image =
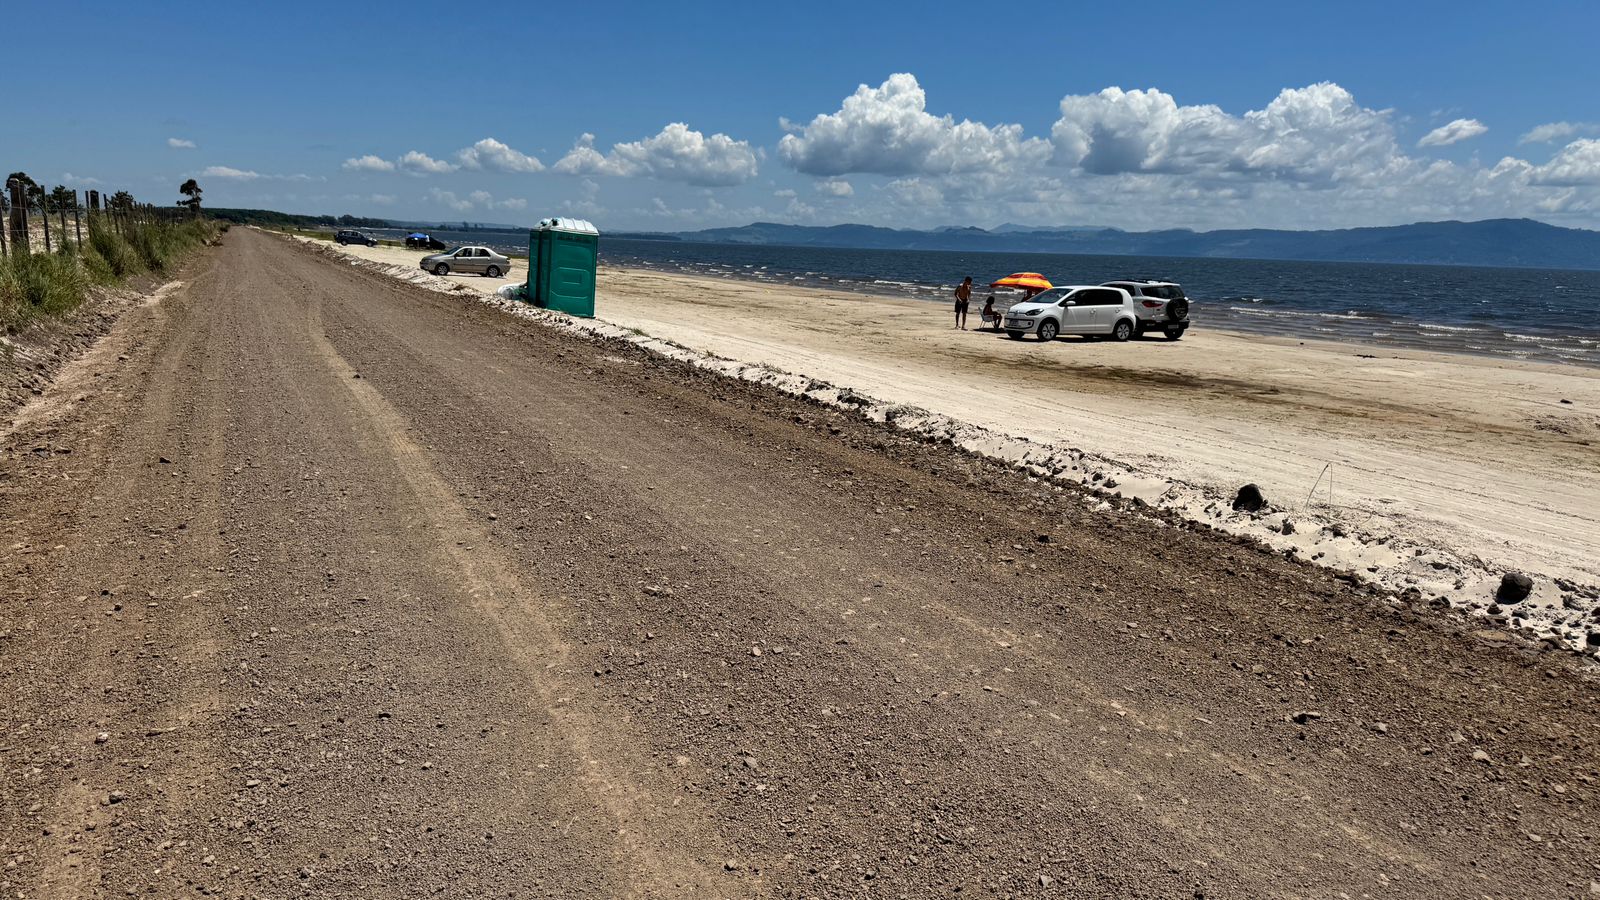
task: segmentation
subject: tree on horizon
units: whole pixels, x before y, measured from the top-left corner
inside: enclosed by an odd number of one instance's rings
[[[180,193],[185,195],[187,199],[179,201],[178,205],[186,207],[197,216],[200,212],[202,190],[194,178],[189,178],[179,187]]]

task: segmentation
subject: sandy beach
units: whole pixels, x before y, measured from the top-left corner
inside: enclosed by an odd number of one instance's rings
[[[1410,587],[1486,614],[1501,573],[1517,569],[1540,575],[1532,602],[1518,610],[1537,631],[1579,636],[1585,623],[1572,610],[1593,605],[1584,588],[1600,581],[1600,372],[1574,367],[1224,332],[1206,328],[1202,303],[1197,325],[1183,341],[1146,340],[1123,344],[1066,337],[1046,346],[979,329],[955,330],[948,309],[925,302],[607,267],[599,276],[598,319],[710,354],[774,368],[848,387],[886,403],[913,406],[999,434],[1082,452],[1084,478],[1191,515],[1265,534],[1270,543],[1343,568],[1366,571],[1398,590]],[[1259,484],[1278,513],[1243,524],[1218,504],[1247,482]],[[377,262],[415,268],[416,251],[352,246],[344,252]],[[450,280],[483,292],[526,278],[520,266],[505,280],[460,275]]]

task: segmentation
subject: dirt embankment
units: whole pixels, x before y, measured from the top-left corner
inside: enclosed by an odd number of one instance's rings
[[[0,450],[2,764],[8,802],[0,806],[0,888],[29,896],[726,896],[1569,896],[1589,891],[1600,854],[1600,725],[1593,688],[1560,659],[1489,647],[1415,609],[1204,529],[1096,509],[1084,496],[847,413],[647,354],[625,343],[583,339],[332,261],[276,238],[237,229],[168,296],[127,316],[82,370],[81,400],[28,416]]]

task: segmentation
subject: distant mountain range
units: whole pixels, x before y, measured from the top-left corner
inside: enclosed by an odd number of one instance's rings
[[[924,231],[849,224],[822,227],[769,223],[677,233],[613,233],[611,237],[749,244],[900,250],[980,251],[1369,262],[1583,269],[1600,269],[1600,231],[1565,228],[1527,219],[1494,219],[1474,222],[1444,221],[1395,226],[1312,231],[1245,229],[1198,232],[1184,229],[1141,232],[1099,227],[1034,227],[1006,224],[993,229],[950,227]]]

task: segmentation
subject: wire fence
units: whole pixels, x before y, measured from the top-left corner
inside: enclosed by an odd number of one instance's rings
[[[36,252],[51,253],[71,246],[82,247],[93,227],[109,227],[124,233],[137,225],[180,221],[195,215],[190,209],[177,206],[170,207],[138,202],[125,191],[107,194],[97,190],[70,190],[60,187],[47,192],[37,185],[12,179],[0,195],[0,214],[4,217],[0,231],[0,258]]]

